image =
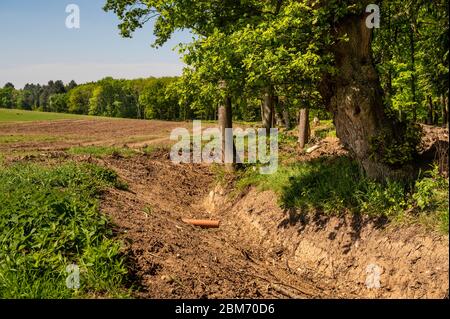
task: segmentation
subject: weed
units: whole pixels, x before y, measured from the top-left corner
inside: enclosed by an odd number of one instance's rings
[[[70,163],[54,168],[41,167],[36,164],[20,164],[0,168],[0,258],[0,298],[67,298],[85,296],[94,293],[115,297],[120,296],[129,296],[124,287],[127,272],[120,249],[120,243],[112,239],[112,232],[108,221],[99,211],[97,199],[105,187],[121,184],[114,172],[91,164],[81,164]],[[66,266],[73,263],[80,267],[80,290],[73,290],[66,288]]]

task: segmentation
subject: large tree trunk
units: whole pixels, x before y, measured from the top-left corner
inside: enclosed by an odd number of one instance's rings
[[[303,149],[305,146],[309,141],[310,136],[309,115],[309,109],[305,108],[301,108],[299,112],[299,123],[298,128],[299,130],[298,141],[300,149]]]
[[[333,48],[336,66],[338,70],[337,75],[325,77],[320,91],[328,108],[333,114],[337,135],[346,148],[352,153],[369,178],[384,181],[388,179],[408,179],[414,177],[415,170],[408,163],[404,163],[398,167],[392,167],[383,161],[383,154],[379,154],[379,150],[374,150],[371,146],[371,139],[382,134],[386,137],[386,143],[391,143],[402,140],[405,128],[401,123],[394,123],[395,119],[387,117],[383,107],[382,96],[383,96],[378,74],[373,64],[370,50],[372,30],[365,26],[366,14],[360,15],[349,15],[342,19],[337,26],[337,36],[343,36],[347,34],[349,41],[340,40]]]

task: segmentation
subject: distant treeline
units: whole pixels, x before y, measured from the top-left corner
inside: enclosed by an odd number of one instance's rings
[[[180,98],[177,84],[179,78],[175,77],[150,78],[130,80],[116,79],[108,77],[99,81],[78,85],[75,81],[65,84],[61,81],[49,81],[47,85],[33,84],[26,84],[23,89],[16,89],[12,83],[7,83],[0,91],[0,107],[17,109],[80,114],[113,117],[148,119],[175,120],[201,119],[208,120],[213,120],[217,118],[217,112],[214,107],[204,108],[195,108],[190,102]],[[234,117],[240,120],[256,120],[259,116],[259,102],[254,100],[254,104],[249,107],[248,103],[237,108]]]
[[[108,77],[96,82],[78,85],[73,81],[65,85],[62,81],[49,81],[47,85],[31,84],[26,84],[23,89],[16,90],[11,83],[7,83],[0,91],[0,103],[1,107],[48,112],[59,112],[114,117],[137,118],[179,119],[191,116],[188,109],[182,110],[179,106],[177,97],[167,93],[168,86],[177,78],[152,78],[132,80],[119,80]]]

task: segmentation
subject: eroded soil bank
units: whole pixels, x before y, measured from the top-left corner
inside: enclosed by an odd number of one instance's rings
[[[327,288],[332,296],[342,296],[354,298],[448,298],[449,276],[449,240],[448,236],[431,232],[420,226],[392,225],[381,219],[376,220],[366,217],[355,216],[331,217],[320,215],[303,215],[301,211],[283,211],[277,204],[276,195],[270,191],[259,192],[255,189],[250,189],[247,193],[230,205],[226,205],[227,200],[220,187],[210,194],[209,202],[217,218],[222,217],[228,227],[227,216],[233,215],[243,221],[237,225],[233,225],[236,234],[244,234],[261,245],[267,247],[274,259],[299,276]]]

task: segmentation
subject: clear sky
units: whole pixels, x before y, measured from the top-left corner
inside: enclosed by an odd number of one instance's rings
[[[153,76],[169,76],[181,74],[183,64],[178,53],[172,49],[178,44],[191,41],[192,37],[188,31],[177,32],[163,48],[155,49],[150,46],[154,39],[151,21],[143,29],[137,31],[132,39],[122,38],[117,28],[118,20],[115,14],[101,10],[105,0],[0,0],[0,88],[7,82],[12,82],[17,88],[21,88],[27,83],[46,83],[50,80],[62,80],[66,83],[73,79],[78,83],[98,80],[107,76],[118,78],[133,78]],[[80,29],[68,29],[65,22],[68,15],[65,8],[69,4],[77,4],[80,9]]]

